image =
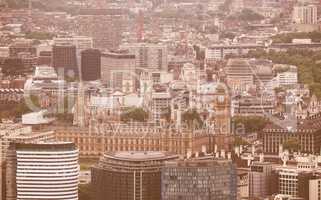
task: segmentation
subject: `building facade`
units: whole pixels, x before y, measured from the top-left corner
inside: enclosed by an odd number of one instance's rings
[[[162,170],[162,200],[178,200],[182,199],[191,200],[237,200],[237,176],[235,167],[231,161],[224,160],[200,159],[194,159],[168,162]]]
[[[84,81],[92,81],[100,79],[101,75],[101,54],[99,50],[97,49],[86,49],[81,52],[81,79]]]
[[[140,199],[161,200],[161,169],[165,164],[166,161],[177,159],[179,156],[158,152],[147,151],[141,152],[129,151],[127,152],[117,152],[105,154],[103,158],[100,161],[98,165],[92,168],[92,184],[95,185],[93,195],[94,193],[94,200],[105,200],[106,198],[110,199],[125,200]]]
[[[78,73],[77,61],[76,50],[76,46],[68,44],[63,44],[59,45],[53,45],[52,56],[52,65],[56,70],[58,69],[62,69],[65,71],[63,72],[68,72],[70,70],[75,71],[73,72]]]
[[[7,187],[6,200],[44,199],[55,199],[78,200],[79,165],[78,162],[78,151],[73,143],[12,143],[9,148],[6,165],[6,189]]]

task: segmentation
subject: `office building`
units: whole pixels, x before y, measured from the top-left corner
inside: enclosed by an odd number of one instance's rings
[[[126,89],[126,83],[130,83],[129,92],[133,92],[135,88],[136,81],[138,81],[136,75],[136,65],[135,54],[131,53],[127,51],[110,51],[102,53],[101,58],[101,79],[103,83],[112,88],[119,91],[126,92],[125,87]]]
[[[170,106],[171,100],[171,96],[170,92],[166,91],[162,91],[158,92],[159,91],[153,91],[151,97],[151,102],[150,106],[151,110],[151,119],[156,122],[160,122],[160,120],[165,110],[165,112]]]
[[[249,180],[249,197],[252,198],[264,198],[267,196],[272,194],[271,188],[272,178],[271,180],[272,170],[272,164],[267,162],[254,162],[250,167],[250,171],[248,176]]]
[[[6,187],[6,181],[7,179],[6,176],[9,178],[12,176],[6,175],[6,163],[8,151],[9,147],[11,143],[27,142],[29,143],[46,142],[50,142],[54,140],[54,131],[32,131],[32,128],[29,126],[24,126],[20,124],[0,124],[0,198],[5,199],[7,194],[10,198],[15,198],[14,186]]]
[[[81,79],[84,81],[92,81],[100,79],[101,73],[101,54],[99,50],[95,49],[88,49],[81,52]]]
[[[247,59],[229,59],[227,64],[226,71],[226,80],[229,87],[234,91],[239,91],[237,92],[245,91],[251,86],[254,84],[254,76],[253,74],[254,72]]]
[[[48,200],[53,199],[78,200],[79,165],[78,162],[78,151],[73,143],[29,143],[23,142],[21,143],[11,143],[7,154],[6,167],[6,183],[7,189],[6,198],[7,200],[44,199]]]
[[[77,63],[76,50],[76,46],[67,44],[62,44],[60,45],[55,45],[53,46],[52,59],[52,65],[56,70],[61,69],[63,69],[65,73],[71,70],[77,74],[78,72]]]
[[[182,199],[197,200],[237,200],[237,177],[235,165],[230,161],[225,160],[201,159],[194,158],[196,159],[191,159],[167,162],[165,166],[162,170],[162,200],[178,200]]]
[[[295,6],[293,9],[293,14],[292,18],[295,23],[300,24],[317,24],[318,22],[317,9],[317,5],[308,5],[306,6]]]
[[[263,45],[249,44],[235,44],[231,45],[214,45],[207,48],[206,47],[205,54],[205,60],[207,63],[211,63],[222,60],[227,56],[230,55],[242,55],[247,54],[250,50],[254,50],[263,48]]]
[[[72,36],[68,37],[57,37],[53,39],[54,43],[54,45],[62,45],[67,44],[76,46],[77,55],[81,55],[79,54],[84,50],[93,48],[93,40],[91,37],[83,36]]]
[[[129,151],[125,152],[116,152],[105,154],[100,161],[98,165],[92,168],[92,184],[96,187],[93,187],[94,200],[103,200],[107,199],[121,200],[144,199],[157,200],[161,200],[161,169],[165,164],[166,161],[177,159],[178,156],[169,154],[162,152],[156,152],[146,151],[142,152]]]
[[[158,70],[167,71],[168,69],[168,61],[167,54],[168,54],[167,50],[167,46],[163,44],[139,43],[134,43],[132,44],[124,44],[123,43],[122,48],[129,49],[130,53],[134,53],[136,60],[136,67],[138,67],[142,69],[143,70],[151,70],[151,71],[155,70],[160,71]]]

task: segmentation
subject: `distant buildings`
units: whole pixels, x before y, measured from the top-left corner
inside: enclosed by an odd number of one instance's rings
[[[92,184],[96,187],[93,187],[94,200],[103,200],[107,197],[111,199],[123,200],[142,199],[146,199],[161,200],[161,168],[164,167],[166,161],[177,159],[178,156],[169,154],[162,152],[141,151],[141,152],[130,151],[126,152],[118,152],[105,154],[102,158],[98,165],[92,168]]]
[[[84,81],[92,81],[100,79],[101,75],[101,54],[99,50],[95,49],[86,49],[81,52],[81,79]]]
[[[233,90],[231,91],[238,92],[247,91],[250,87],[254,85],[254,70],[247,60],[245,59],[229,59],[226,68],[225,72],[226,74],[226,79],[227,85]]]
[[[122,13],[109,13],[108,10],[98,9],[91,9],[90,12],[79,15],[75,18],[75,29],[78,34],[86,36],[93,38],[93,47],[100,49],[114,49],[112,50],[118,49],[121,42],[122,37],[122,33],[126,30],[126,16]]]
[[[76,46],[74,45],[66,44],[62,44],[60,45],[55,45],[53,46],[52,55],[52,65],[56,70],[61,69],[63,69],[64,72],[72,71],[76,74],[78,74],[77,62],[76,51]]]
[[[283,72],[281,72],[277,73],[276,79],[275,77],[277,84],[276,82],[277,87],[286,86],[293,86],[297,84],[298,82],[298,74],[297,67],[295,66],[289,66],[288,65],[289,69]]]
[[[282,120],[275,123],[271,122],[264,128],[262,133],[263,143],[263,149],[265,153],[270,154],[276,154],[280,153],[280,146],[287,142],[290,138],[297,140],[299,144],[299,148],[298,151],[308,153],[315,154],[320,152],[321,142],[321,137],[319,133],[321,129],[320,123],[319,123],[321,115],[317,114],[306,118],[307,119],[301,120],[303,119],[294,120],[293,122],[286,120]]]
[[[293,14],[292,18],[295,23],[300,24],[317,24],[318,17],[317,12],[317,5],[308,5],[306,6],[295,6],[293,10]]]
[[[254,50],[265,47],[263,45],[249,44],[239,44],[233,45],[235,44],[231,45],[213,45],[207,48],[206,49],[205,54],[205,58],[206,62],[213,62],[223,60],[228,55],[242,55],[247,54],[250,50]]]
[[[68,44],[76,46],[77,54],[79,57],[80,55],[80,53],[84,50],[93,48],[93,40],[91,37],[81,36],[71,36],[69,37],[57,37],[53,39],[54,43],[54,45],[61,45]]]
[[[13,44],[9,46],[9,56],[12,57],[18,57],[19,53],[28,53],[32,56],[36,56],[37,55],[37,51],[36,47],[32,44],[32,40],[18,40],[13,43]]]
[[[122,91],[127,93],[133,92],[135,88],[136,81],[139,81],[136,76],[136,58],[134,53],[130,53],[127,51],[111,51],[109,52],[103,52],[101,56],[101,79],[103,83],[115,90]]]
[[[122,48],[129,49],[130,53],[134,54],[135,55],[136,63],[136,67],[140,68],[144,70],[158,70],[167,71],[168,69],[168,55],[167,46],[163,44],[141,43],[134,43],[132,44],[124,44],[123,43]]]
[[[214,160],[210,159],[195,158],[195,159],[180,160],[167,162],[165,166],[162,170],[162,200],[178,200],[182,199],[197,200],[237,200],[237,178],[235,166],[233,165],[231,161],[215,159]]]

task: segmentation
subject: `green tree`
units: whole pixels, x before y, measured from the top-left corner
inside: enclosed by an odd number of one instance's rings
[[[241,137],[237,136],[235,137],[234,138],[234,146],[238,146],[243,145],[244,146],[245,145],[249,145],[249,143]]]
[[[195,125],[201,126],[203,123],[203,122],[199,114],[196,109],[191,109],[187,111],[182,114],[182,121],[186,123],[189,127],[191,127]]]
[[[247,133],[251,133],[258,132],[262,131],[265,126],[267,125],[268,121],[268,120],[263,117],[255,116],[251,116],[249,117],[234,117],[233,120],[234,124],[237,126],[241,124],[242,124],[245,129],[246,134]]]
[[[146,122],[148,118],[148,111],[147,113],[144,109],[135,107],[130,107],[132,108],[127,108],[121,115],[121,121],[126,122],[132,121],[139,122]]]

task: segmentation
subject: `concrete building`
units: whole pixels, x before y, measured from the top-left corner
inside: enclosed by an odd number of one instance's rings
[[[269,195],[271,194],[271,190],[270,185],[272,181],[271,177],[272,171],[272,164],[267,162],[255,162],[250,166],[249,179],[249,197],[252,198],[264,198]]]
[[[165,166],[162,170],[162,200],[178,200],[182,199],[197,200],[237,200],[237,176],[235,167],[231,161],[216,159],[195,158],[185,160],[173,161],[167,162]]]
[[[9,200],[36,199],[55,199],[78,200],[79,167],[78,162],[78,151],[73,143],[29,143],[23,142],[21,143],[11,143],[7,154],[6,167],[6,184],[7,188],[6,199]]]
[[[299,119],[293,123],[292,122],[283,120],[283,121],[269,123],[263,130],[262,134],[263,142],[263,149],[264,153],[273,154],[278,154],[279,152],[280,145],[282,145],[291,138],[299,141],[300,146],[299,151],[302,152],[314,154],[320,152],[321,142],[321,138],[320,134],[321,127],[319,122],[321,115],[317,114],[303,119]]]
[[[35,143],[40,142],[50,142],[54,140],[54,131],[32,131],[32,128],[29,126],[24,126],[20,124],[0,124],[0,199],[6,199],[6,196],[10,196],[11,198],[15,198],[15,194],[14,187],[7,187],[6,184],[7,176],[10,180],[15,175],[11,174],[6,174],[6,163],[5,165],[7,159],[8,151],[10,144],[16,142],[16,143],[23,142]]]
[[[165,164],[166,161],[177,159],[178,156],[169,154],[162,152],[155,152],[149,151],[141,152],[129,151],[127,152],[116,152],[105,154],[97,166],[92,167],[92,184],[95,185],[93,194],[95,200],[105,200],[107,196],[110,199],[121,200],[144,199],[161,200],[161,169]]]
[[[317,5],[309,5],[305,6],[295,6],[293,9],[293,17],[292,15],[293,22],[297,23],[298,24],[317,24],[318,22],[317,9]]]
[[[150,107],[151,111],[151,117],[153,121],[158,122],[159,122],[161,118],[164,111],[170,107],[171,99],[171,94],[167,91],[161,92],[153,91],[151,97]]]
[[[209,63],[222,60],[228,55],[242,55],[247,54],[250,50],[254,50],[259,49],[264,47],[263,45],[249,44],[248,45],[244,44],[233,44],[231,45],[214,45],[207,48],[206,47],[205,56],[205,61]]]
[[[128,83],[130,87],[128,92],[133,92],[135,89],[135,84],[137,80],[136,73],[136,65],[135,54],[127,51],[112,51],[108,52],[103,52],[101,55],[101,79],[103,83],[112,88],[119,91],[126,92],[125,88]]]
[[[95,49],[86,49],[81,52],[81,79],[84,81],[94,81],[100,79],[101,75],[101,54],[99,50]]]
[[[254,82],[254,71],[247,60],[245,59],[229,59],[227,65],[225,72],[226,74],[226,81],[228,86],[235,92],[240,92],[245,91],[249,89],[249,87],[253,86]]]
[[[274,110],[276,106],[274,101],[263,97],[245,96],[243,96],[234,100],[233,99],[232,107],[232,111],[234,116],[262,116],[262,117],[268,114],[271,115],[274,113]]]
[[[61,69],[63,69],[65,73],[66,72],[70,71],[70,70],[77,74],[78,74],[77,60],[76,53],[76,47],[75,45],[71,45],[67,43],[67,44],[54,45],[53,47],[52,58],[52,65],[56,70]]]
[[[129,49],[130,53],[134,54],[136,59],[136,66],[145,70],[155,70],[160,71],[158,70],[167,71],[168,69],[168,57],[167,46],[163,44],[140,43],[134,43],[132,44],[123,44],[121,47],[125,49]]]
[[[72,36],[68,37],[57,37],[53,39],[54,43],[54,45],[62,45],[67,44],[76,46],[77,55],[79,56],[82,51],[84,50],[93,48],[93,40],[91,37],[83,36]]]
[[[286,72],[281,72],[277,73],[276,79],[277,85],[277,87],[286,86],[293,86],[297,84],[298,82],[298,74],[297,67],[295,66],[289,66],[289,70],[285,71]]]

